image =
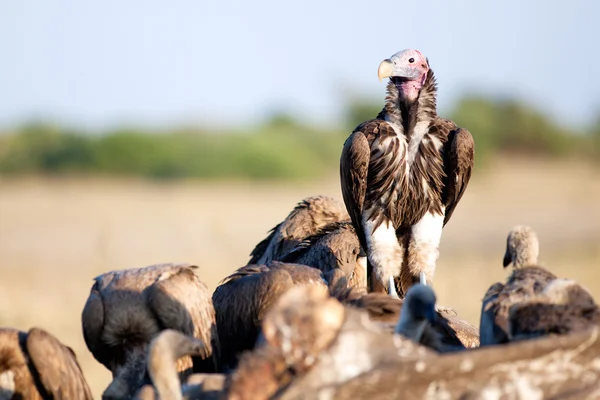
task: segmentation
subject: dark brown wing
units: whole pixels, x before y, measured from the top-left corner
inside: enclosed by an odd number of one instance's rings
[[[250,254],[251,257],[248,264],[257,264],[261,258],[267,250],[269,246],[281,224],[280,223],[270,230],[268,236],[256,245]]]
[[[295,284],[292,277],[286,270],[279,268],[272,269],[263,265],[258,266],[247,266],[239,269],[216,288],[212,297],[216,313],[217,324],[221,346],[221,359],[225,369],[233,369],[237,364],[239,355],[244,351],[253,348],[259,335],[262,318],[279,297]]]
[[[62,344],[53,336],[41,329],[37,328],[32,328],[27,335],[26,345],[29,357],[39,376],[41,382],[47,392],[55,399],[93,399],[92,394],[86,382],[81,369],[72,350]]]
[[[471,177],[474,161],[474,141],[472,136],[469,131],[463,128],[456,128],[450,131],[445,147],[445,155],[444,160],[446,176],[442,198],[443,203],[446,207],[445,212],[444,227],[450,219],[457,205],[464,193]]]
[[[272,229],[268,237],[259,243],[251,253],[252,257],[249,264],[267,264],[272,261],[279,260],[295,246],[308,236],[315,234],[322,228],[331,223],[341,221],[348,219],[348,214],[344,206],[337,200],[329,196],[321,195],[307,197],[299,202],[283,221]]]
[[[363,124],[345,141],[340,160],[340,170],[341,188],[344,202],[354,225],[362,247],[366,250],[367,246],[365,235],[363,230],[361,217],[365,200],[367,184],[367,178],[370,160],[370,146],[365,133],[360,130]]]
[[[99,281],[103,277],[97,277],[92,287],[88,298],[82,312],[82,329],[85,342],[90,351],[98,361],[104,365],[107,369],[111,368],[111,357],[109,349],[102,341],[102,335],[104,327],[104,316],[105,318],[103,299],[99,287]]]
[[[579,304],[575,303],[559,304],[548,303],[543,295],[540,299],[534,299],[531,301],[513,305],[509,311],[509,321],[510,341],[527,339],[554,334],[562,335],[586,330],[594,326],[598,326],[600,322],[600,309],[594,304]]]
[[[155,284],[148,288],[148,304],[163,327],[167,329],[173,329],[199,339],[207,346],[210,356],[214,351],[218,352],[219,341],[216,326],[215,312],[212,301],[211,295],[205,283],[200,280],[194,271],[199,267],[191,265],[174,265],[172,269],[162,273]],[[215,354],[213,369],[199,368],[200,372],[215,372],[217,368],[217,357]]]
[[[355,230],[350,221],[332,223],[321,230],[318,234],[310,236],[289,252],[286,256],[281,259],[285,262],[292,262],[307,265],[318,269],[325,273],[335,269],[341,269],[349,280],[353,278],[356,268],[361,268],[357,263],[360,252],[360,244],[356,235]]]

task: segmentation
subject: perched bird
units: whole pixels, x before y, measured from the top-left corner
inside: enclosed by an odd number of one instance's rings
[[[508,320],[509,340],[514,341],[528,339],[554,334],[562,335],[585,330],[600,324],[600,310],[589,292],[573,280],[565,279],[557,279],[550,282],[541,293],[526,301],[512,305],[509,310]]]
[[[278,261],[292,249],[306,238],[317,233],[322,228],[332,223],[349,220],[349,216],[343,204],[333,198],[328,196],[319,195],[303,199],[289,214],[285,219],[271,230],[269,235],[256,246],[251,253],[251,258],[248,264],[267,264],[273,261]]]
[[[183,356],[194,355],[205,357],[209,355],[209,347],[199,340],[175,330],[168,329],[161,332],[151,343],[148,357],[147,368],[152,384],[143,386],[137,394],[136,398],[140,400],[168,399],[177,400],[197,398],[202,394],[198,387],[198,384],[190,385],[188,380],[195,375],[191,375],[186,383],[182,383],[176,367],[177,360]]]
[[[508,324],[509,310],[513,305],[526,301],[542,293],[548,284],[557,278],[554,274],[542,267],[537,265],[538,244],[537,237],[530,227],[517,226],[510,231],[507,241],[507,254],[504,258],[503,265],[513,264],[514,269],[505,284],[496,283],[489,288],[484,297],[482,304],[480,323],[480,341],[482,346],[487,345],[505,343],[509,341],[509,328]],[[509,259],[510,263],[505,262]]]
[[[344,143],[340,161],[340,173],[343,198],[369,262],[368,275],[370,290],[386,291],[395,297],[399,288],[402,297],[413,284],[422,280],[432,281],[435,270],[442,230],[451,217],[469,182],[474,160],[474,142],[470,132],[437,115],[436,103],[437,89],[434,75],[425,56],[417,50],[409,49],[398,52],[380,64],[378,74],[380,79],[389,78],[385,106],[376,118],[360,124]]]
[[[185,264],[159,264],[143,268],[109,272],[97,277],[82,313],[82,327],[86,345],[96,359],[112,372],[113,380],[103,394],[103,398],[130,398],[148,379],[146,372],[148,348],[151,342],[162,330],[173,329],[200,340],[207,346],[206,357],[183,357],[177,361],[177,370],[184,375],[193,372],[214,372],[218,367],[217,363],[219,346],[214,309],[208,288],[196,274],[197,266]]]
[[[411,287],[408,291],[405,297],[401,315],[395,330],[396,333],[408,338],[418,343],[422,343],[430,347],[437,348],[441,348],[441,341],[439,335],[433,328],[436,322],[436,310],[435,312],[436,297],[434,292],[429,286],[418,284]]]
[[[305,265],[285,263],[275,261],[267,265],[248,265],[239,269],[223,280],[214,292],[212,298],[216,313],[216,318],[221,348],[221,360],[225,370],[234,369],[242,352],[254,348],[261,329],[261,325],[265,315],[281,296],[295,285],[303,284],[321,286],[325,288],[327,284],[320,270]]]
[[[362,249],[354,228],[349,220],[344,222],[335,222],[325,226],[317,233],[306,238],[299,244],[293,248],[281,259],[282,261],[307,265],[319,269],[325,274],[335,269],[341,270],[347,278],[347,284],[352,287],[366,287],[366,255]]]
[[[0,399],[76,399],[91,400],[93,397],[72,349],[64,345],[48,332],[39,328],[32,328],[26,333],[12,328],[0,328]]]

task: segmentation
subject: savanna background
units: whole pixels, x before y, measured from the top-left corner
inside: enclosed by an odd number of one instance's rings
[[[578,279],[598,297],[600,288],[600,80],[594,69],[599,57],[593,40],[600,36],[594,17],[600,10],[598,3],[574,0],[566,10],[558,0],[538,4],[430,1],[427,6],[392,1],[376,3],[309,1],[293,5],[272,1],[213,3],[182,1],[171,4],[151,1],[105,2],[54,0],[38,4],[26,1],[0,6],[0,49],[3,55],[0,83],[0,325],[26,329],[42,326],[74,349],[97,398],[109,381],[111,375],[88,352],[81,333],[80,314],[94,277],[107,271],[171,261],[196,263],[211,289],[230,272],[245,264],[254,245],[304,197],[323,193],[342,200],[337,168],[343,142],[357,124],[374,116],[382,108],[385,84],[375,79],[378,63],[400,49],[412,47],[425,52],[439,80],[439,113],[471,131],[476,141],[476,165],[469,188],[444,231],[434,286],[441,304],[454,307],[463,318],[478,326],[480,301],[488,286],[508,275],[501,265],[507,231],[515,224],[528,224],[537,230],[541,244],[540,262],[560,276]]]

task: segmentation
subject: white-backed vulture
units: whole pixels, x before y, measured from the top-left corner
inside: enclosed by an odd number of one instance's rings
[[[212,298],[216,313],[216,318],[221,348],[221,360],[224,370],[235,368],[241,353],[254,347],[259,335],[263,318],[279,297],[295,285],[300,284],[317,285],[326,287],[326,283],[320,270],[308,266],[274,261],[268,265],[248,265],[239,269],[222,281],[213,294]]]
[[[194,383],[189,382],[195,375],[203,375],[203,379],[205,374],[197,374],[191,375],[182,384],[176,365],[178,359],[187,355],[195,355],[205,358],[209,356],[210,346],[206,346],[202,341],[172,329],[168,329],[161,332],[150,344],[147,368],[152,384],[144,385],[139,391],[136,398],[140,400],[168,399],[177,400],[203,398],[202,383],[198,382],[198,379],[194,379]],[[224,377],[219,374],[213,374],[219,376],[223,381]]]
[[[531,228],[520,226],[515,228],[508,234],[507,249],[508,256],[504,256],[504,260],[510,259],[514,267],[513,271],[507,279],[505,284],[496,283],[489,288],[484,297],[482,304],[480,323],[480,341],[482,346],[494,344],[505,343],[509,341],[509,328],[508,324],[509,310],[512,305],[526,301],[543,292],[544,288],[552,281],[557,278],[554,274],[542,267],[537,265],[537,237]],[[509,265],[503,260],[503,265]]]
[[[464,193],[470,179],[474,158],[474,141],[469,131],[437,115],[436,104],[437,88],[434,74],[425,56],[417,50],[407,49],[397,53],[380,64],[378,74],[380,79],[389,77],[384,108],[375,118],[359,125],[344,143],[340,161],[340,173],[343,198],[362,245],[369,257],[368,277],[370,290],[385,291],[386,286],[389,294],[397,296],[398,289],[402,295],[423,276],[428,283],[433,280],[442,232]]]
[[[366,256],[362,250],[354,228],[350,221],[332,223],[320,229],[318,233],[305,238],[300,244],[290,250],[281,260],[283,261],[307,265],[319,269],[325,274],[334,269],[340,269],[347,278],[348,285],[352,287],[366,287]]]
[[[51,334],[40,328],[32,328],[27,333],[11,328],[0,328],[0,399],[26,400],[49,399],[74,399],[91,400],[93,397],[72,349],[64,345]]]
[[[108,272],[96,278],[82,313],[82,323],[84,338],[88,348],[96,359],[112,372],[113,380],[103,394],[103,398],[130,398],[142,384],[147,383],[146,366],[148,347],[153,338],[165,329],[173,329],[200,340],[208,346],[208,357],[183,357],[178,362],[177,369],[183,374],[194,372],[212,372],[217,369],[218,351],[219,346],[214,311],[210,294],[207,287],[196,274],[197,267],[189,264],[160,264],[142,268]]]
[[[585,330],[600,324],[600,310],[589,292],[574,281],[566,279],[555,279],[548,284],[541,293],[526,301],[515,304],[510,307],[508,319],[509,333],[509,340],[514,341],[555,334],[562,335]]]
[[[293,248],[309,236],[316,234],[322,228],[332,223],[349,220],[349,216],[343,204],[330,196],[317,195],[303,199],[289,214],[285,219],[271,230],[269,235],[256,246],[251,253],[251,258],[248,264],[267,264],[273,261],[278,261]]]

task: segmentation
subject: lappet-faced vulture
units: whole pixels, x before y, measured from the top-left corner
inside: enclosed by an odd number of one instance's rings
[[[289,214],[285,219],[271,230],[269,235],[256,246],[251,253],[251,258],[248,264],[267,264],[273,261],[278,261],[292,249],[306,238],[319,232],[320,229],[332,223],[349,220],[349,216],[343,204],[330,196],[317,195],[303,199]]]
[[[147,381],[146,364],[149,344],[162,330],[173,329],[200,340],[207,346],[206,357],[185,357],[178,360],[177,369],[182,374],[194,372],[211,372],[217,370],[218,348],[218,339],[213,304],[207,287],[196,274],[197,266],[185,264],[160,264],[142,268],[108,272],[96,278],[82,313],[82,325],[85,342],[95,358],[112,372],[113,380],[103,394],[103,398],[131,398],[138,388]]]
[[[414,283],[433,280],[442,230],[451,217],[469,182],[474,160],[474,142],[470,132],[452,122],[438,117],[436,103],[437,89],[434,74],[425,56],[417,50],[409,49],[398,52],[380,64],[378,74],[380,79],[389,78],[384,108],[375,118],[359,125],[345,142],[340,159],[340,173],[343,198],[369,262],[368,275],[370,290],[386,291],[396,297],[398,288],[402,297]]]
[[[216,318],[221,348],[221,360],[225,370],[233,369],[237,365],[239,356],[243,351],[253,349],[260,333],[262,320],[268,311],[282,295],[295,285],[315,285],[326,287],[327,285],[320,270],[305,265],[285,263],[275,261],[267,265],[248,265],[239,269],[224,280],[216,289],[212,297],[216,313]]]
[[[43,329],[33,328],[26,333],[15,329],[7,328],[0,328],[0,399],[29,399],[33,400],[42,399],[76,399],[89,400],[93,398],[73,351]]]

